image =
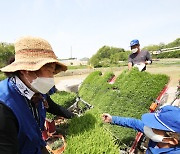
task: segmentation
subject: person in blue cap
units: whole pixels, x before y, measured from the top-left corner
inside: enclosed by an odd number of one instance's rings
[[[134,67],[138,67],[139,71],[144,71],[146,70],[146,66],[147,64],[151,64],[152,62],[152,60],[149,52],[147,51],[141,51],[140,47],[139,40],[135,39],[131,41],[130,44],[131,49],[132,53],[132,54],[129,55],[128,62],[128,67],[129,71],[134,65]]]
[[[117,125],[134,129],[145,134],[150,140],[149,139],[148,149],[146,150],[146,154],[158,154],[162,153],[175,154],[180,154],[180,108],[178,107],[168,105],[159,109],[157,112],[153,113],[147,113],[143,114],[141,120],[133,118],[122,117],[116,116],[112,116],[108,113],[104,113],[102,116],[102,120],[106,123],[114,124]]]

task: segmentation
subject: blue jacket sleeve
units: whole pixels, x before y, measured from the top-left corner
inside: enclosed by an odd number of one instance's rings
[[[133,118],[128,118],[116,116],[112,116],[112,124],[114,124],[125,127],[131,128],[138,131],[143,133],[144,131],[143,132],[144,124],[141,120],[140,120]]]

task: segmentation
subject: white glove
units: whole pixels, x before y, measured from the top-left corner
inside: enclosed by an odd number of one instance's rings
[[[151,61],[146,61],[147,64],[151,64]]]

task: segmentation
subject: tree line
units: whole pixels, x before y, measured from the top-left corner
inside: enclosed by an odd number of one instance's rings
[[[8,43],[0,43],[0,67],[3,67],[8,64],[9,59],[14,56],[15,51],[14,46],[14,44]]]
[[[119,66],[122,64],[119,62],[123,61],[127,61],[128,59],[128,57],[131,52],[132,51],[126,51],[122,48],[111,47],[107,46],[104,46],[98,50],[96,54],[91,57],[89,61],[90,64],[95,67],[106,67],[112,66],[114,65]],[[146,46],[141,50],[153,51],[157,51],[166,48],[170,48],[180,46],[180,38],[177,38],[176,40],[167,44],[163,43],[159,43],[158,45],[150,45]],[[153,58],[180,58],[180,51],[174,51],[176,52],[166,53],[162,53],[158,55],[153,56]]]
[[[104,46],[98,50],[97,53],[90,58],[89,63],[95,67],[108,67],[113,65],[114,63],[117,66],[120,60],[121,61],[126,61],[128,57],[128,56],[130,53],[130,51],[126,51],[122,48],[111,47],[107,46]]]
[[[121,65],[120,61],[125,61],[125,63],[128,59],[128,57],[131,52],[132,51],[126,51],[122,48],[113,47],[107,46],[105,45],[98,50],[95,55],[92,56],[89,61],[89,64],[93,66],[94,67],[107,67],[115,65],[115,66],[119,66]],[[14,56],[15,51],[14,46],[14,44],[1,42],[0,45],[0,67],[6,66],[8,62],[11,57]],[[180,38],[177,38],[176,40],[167,44],[163,43],[159,43],[158,45],[149,45],[144,47],[143,50],[154,51],[160,50],[166,48],[170,48],[180,46]],[[160,53],[157,57],[153,57],[155,58],[180,58],[180,51],[176,51],[176,52],[167,53],[162,55],[162,57]]]

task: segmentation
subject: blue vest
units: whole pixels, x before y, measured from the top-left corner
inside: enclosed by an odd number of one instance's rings
[[[17,153],[24,154],[41,154],[41,147],[46,145],[42,138],[41,129],[43,131],[46,112],[42,102],[39,103],[38,107],[38,111],[40,119],[40,128],[38,125],[29,108],[27,102],[24,97],[25,96],[20,95],[10,82],[9,79],[6,79],[0,82],[1,91],[0,89],[0,101],[10,109],[11,109],[15,116],[18,122],[18,128],[19,126],[18,134],[19,152]]]

